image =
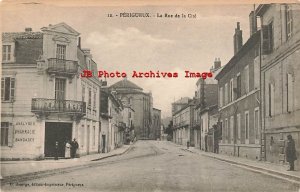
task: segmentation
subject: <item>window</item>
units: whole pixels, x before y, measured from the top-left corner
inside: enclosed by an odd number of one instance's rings
[[[267,25],[263,25],[262,28],[262,54],[268,54],[272,52],[273,51],[274,41],[274,35],[273,22],[272,22]]]
[[[289,73],[286,76],[286,83],[287,93],[286,91],[287,97],[286,95],[287,103],[287,112],[289,112],[293,111],[293,106],[294,96],[293,98],[294,92],[294,86],[293,75]]]
[[[259,62],[254,62],[254,78],[253,76],[254,82],[254,89],[259,89],[260,77],[260,66]]]
[[[87,63],[88,70],[91,70],[91,61],[92,60],[88,59],[88,65]]]
[[[229,94],[231,95],[229,95],[230,101],[231,103],[234,99],[234,95],[233,88],[234,88],[233,83],[233,79],[231,79],[230,83],[230,87],[229,90],[230,88],[229,92],[230,90]]]
[[[91,96],[92,98],[91,93],[92,95],[91,91],[92,93],[91,88],[89,88],[88,95],[88,107],[91,108]]]
[[[225,87],[225,103],[224,101],[225,105],[228,103],[228,85],[226,82]]]
[[[236,92],[237,98],[241,97],[241,76],[239,73],[237,76],[237,85]]]
[[[259,118],[259,110],[257,107],[254,112],[254,129],[255,139],[255,143],[259,144],[257,143],[259,143],[260,133],[260,126],[259,121],[260,123]]]
[[[1,80],[1,100],[4,101],[13,101],[15,96],[15,78],[11,77],[2,77]]]
[[[244,81],[245,90],[246,95],[249,91],[249,69],[248,64],[244,69],[245,83]]]
[[[232,144],[234,140],[234,118],[232,115],[230,118],[230,131],[229,136],[230,134],[230,140]]]
[[[58,100],[65,100],[65,90],[66,80],[64,79],[56,78],[55,81],[55,99]]]
[[[2,61],[12,61],[14,60],[13,53],[13,47],[14,49],[13,45],[3,45],[2,48]]]
[[[96,110],[96,89],[93,94],[93,109]]]
[[[65,60],[66,58],[66,45],[62,45],[58,44],[57,46],[56,53],[56,58],[58,59]]]
[[[237,139],[240,144],[241,138],[241,118],[240,114],[237,114],[237,120],[236,124],[237,138]]]
[[[225,130],[225,141],[227,144],[228,140],[228,121],[229,120],[225,119],[224,132]]]
[[[269,83],[268,92],[269,93],[268,96],[268,116],[271,117],[274,115],[274,95],[275,91],[274,86],[272,83]]]
[[[128,113],[128,118],[131,118],[131,112]]]
[[[92,140],[93,147],[94,145],[95,147],[95,135],[96,137],[95,132],[95,126],[93,126]]]
[[[287,39],[288,39],[292,36],[293,26],[292,12],[291,5],[286,5],[286,31]]]
[[[220,87],[219,92],[219,97],[220,107],[224,106],[223,105],[223,87]]]
[[[249,143],[249,113],[247,110],[245,113],[245,137],[246,143]]]
[[[9,129],[9,122],[1,122],[1,146],[8,146]]]

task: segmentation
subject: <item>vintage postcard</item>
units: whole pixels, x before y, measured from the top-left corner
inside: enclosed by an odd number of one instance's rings
[[[300,191],[300,5],[300,1],[201,1],[123,1],[69,0],[65,1],[43,0],[4,0],[0,2],[1,60],[1,191],[78,191],[173,192],[206,191],[213,192]]]

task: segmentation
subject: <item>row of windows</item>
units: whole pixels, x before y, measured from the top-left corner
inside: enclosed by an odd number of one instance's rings
[[[262,50],[263,54],[268,54],[274,51],[274,21],[270,21],[267,25],[263,25],[262,28],[262,37],[263,43]],[[292,9],[291,5],[286,5],[285,8],[285,26],[281,27],[284,29],[285,29],[286,37],[287,40],[291,38],[293,33],[293,22]]]
[[[87,125],[87,129],[85,129],[85,125],[83,123],[82,125],[80,137],[80,141],[79,142],[81,147],[83,148],[86,141],[85,139],[86,137],[84,136],[90,137],[89,132],[90,134],[90,125]],[[96,139],[94,138],[98,137],[96,135],[96,128],[97,127],[93,126],[91,137],[92,141],[91,140],[92,146],[95,146],[96,144]],[[89,141],[88,137],[87,140],[88,141]]]
[[[189,110],[186,111],[175,116],[174,121],[174,125],[180,125],[178,124],[183,123],[188,122],[189,118]]]
[[[93,92],[91,87],[88,88],[88,93],[87,106],[88,112],[92,110],[95,112],[92,114],[96,115],[96,112],[95,114],[97,107],[96,103],[97,93],[97,89],[93,89]],[[84,85],[82,85],[82,101],[84,102],[86,101],[85,97],[86,93],[86,86]]]
[[[256,108],[253,113],[253,121],[254,122],[250,121],[250,115],[249,111],[245,111],[244,114],[240,114],[240,113],[235,116],[231,116],[223,121],[221,121],[222,129],[222,139],[223,143],[242,143],[246,144],[253,143],[251,144],[257,143],[259,142],[260,134],[260,121],[259,110],[260,109]],[[250,137],[255,138],[251,141],[250,142]],[[253,127],[253,131],[249,130]],[[243,117],[241,116],[244,115]]]

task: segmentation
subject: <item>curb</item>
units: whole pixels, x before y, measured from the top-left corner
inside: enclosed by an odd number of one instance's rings
[[[51,176],[51,175],[67,173],[67,172],[74,171],[77,169],[79,169],[87,167],[87,168],[91,166],[89,162],[93,161],[97,161],[111,157],[115,156],[119,156],[124,154],[129,151],[132,147],[132,145],[130,145],[126,150],[120,153],[116,154],[114,154],[100,158],[87,161],[86,160],[86,164],[74,165],[75,166],[65,167],[59,168],[46,170],[27,173],[19,175],[14,175],[3,177],[1,177],[1,185],[16,181],[23,181],[27,180],[40,178],[44,176]]]
[[[287,180],[287,181],[296,183],[296,184],[300,185],[300,177],[292,175],[287,174],[269,169],[255,166],[244,163],[239,162],[232,160],[230,160],[219,157],[208,155],[210,154],[197,153],[188,149],[181,148],[182,150],[187,151],[192,153],[201,155],[207,157],[232,164],[242,168],[247,169],[252,171],[257,172],[271,176],[281,179]]]
[[[130,145],[126,150],[121,153],[117,154],[114,154],[107,156],[95,159],[89,160],[92,161],[97,161],[111,157],[118,156],[122,155],[129,151],[132,147],[132,145]]]

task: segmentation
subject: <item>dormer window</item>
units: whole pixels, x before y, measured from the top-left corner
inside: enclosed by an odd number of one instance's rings
[[[2,49],[2,61],[5,62],[13,62],[14,60],[14,44],[3,44]]]

